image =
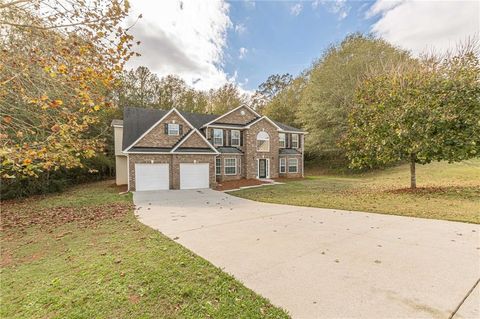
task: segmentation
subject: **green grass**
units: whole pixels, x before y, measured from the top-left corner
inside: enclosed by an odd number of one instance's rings
[[[408,164],[383,170],[363,174],[349,175],[316,175],[314,170],[309,171],[305,180],[287,181],[285,185],[277,185],[231,192],[232,195],[259,201],[313,207],[333,208],[399,215],[476,223],[480,223],[480,160],[471,160],[460,163],[450,164],[442,162],[425,165],[417,165],[417,190],[412,192],[408,189],[410,180]]]
[[[133,215],[130,195],[118,195],[118,190],[104,182],[82,186],[62,194],[2,204],[1,275],[1,296],[0,317],[5,318],[288,318],[287,314],[250,290],[230,276],[163,235],[139,223]],[[26,221],[30,217],[36,222],[30,226]]]

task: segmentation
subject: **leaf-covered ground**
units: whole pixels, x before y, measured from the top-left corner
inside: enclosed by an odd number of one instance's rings
[[[63,194],[2,203],[1,272],[1,299],[0,317],[7,318],[288,318],[287,314],[247,288],[233,278],[163,235],[139,223],[134,217],[130,195],[117,195],[119,190],[104,182],[80,186]]]
[[[285,184],[238,191],[230,193],[233,195],[259,201],[304,206],[342,209],[428,218],[476,223],[480,223],[480,160],[472,160],[459,163],[450,164],[443,162],[426,165],[417,165],[417,190],[413,191],[409,190],[409,166],[405,165],[365,174],[349,175],[317,175],[314,170],[309,171],[305,180],[282,180]]]

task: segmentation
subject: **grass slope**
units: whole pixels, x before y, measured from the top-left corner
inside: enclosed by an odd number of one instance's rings
[[[161,234],[139,223],[133,215],[130,195],[118,195],[118,190],[112,187],[110,183],[96,183],[82,186],[60,195],[40,197],[18,202],[2,203],[1,296],[0,318],[215,318],[287,318],[287,314],[250,290],[222,271]]]
[[[420,188],[413,192],[409,190],[409,165],[404,165],[380,171],[354,175],[307,175],[305,180],[287,181],[285,185],[278,185],[232,192],[232,195],[259,201],[304,206],[342,209],[438,219],[476,223],[480,223],[480,160],[472,160],[459,163],[449,164],[443,162],[417,166],[417,186]]]

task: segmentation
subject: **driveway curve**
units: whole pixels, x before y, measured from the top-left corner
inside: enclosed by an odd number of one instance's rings
[[[473,287],[480,276],[480,225],[339,210],[290,206],[255,202],[208,189],[135,192],[134,197],[137,218],[143,223],[161,232],[235,277],[248,287],[267,298],[273,303],[287,310],[293,318],[447,318],[455,312],[454,318],[479,318],[479,287]]]

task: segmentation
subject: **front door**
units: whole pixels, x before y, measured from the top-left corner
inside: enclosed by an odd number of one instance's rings
[[[267,160],[265,159],[259,159],[259,178],[266,178],[267,176]]]

